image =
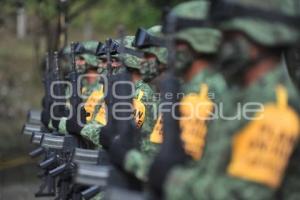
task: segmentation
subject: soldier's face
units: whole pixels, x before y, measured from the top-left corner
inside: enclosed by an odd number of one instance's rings
[[[98,74],[96,69],[88,69],[86,75],[86,79],[88,83],[89,84],[93,84],[98,80],[97,77],[98,79]]]
[[[107,60],[102,60],[102,61],[99,65],[99,67],[106,68],[107,66]]]
[[[122,65],[120,61],[114,58],[112,58],[112,67],[118,68],[116,67],[121,67],[121,65]]]
[[[161,63],[159,62],[157,57],[156,56],[156,55],[148,53],[145,53],[145,55],[142,61],[142,65],[148,63],[155,63],[156,66],[155,66],[159,72],[163,71],[165,68],[165,66]]]
[[[85,69],[85,65],[86,63],[84,59],[82,58],[77,58],[75,61],[76,66],[77,70],[83,72]]]
[[[111,61],[111,66],[114,67],[120,67],[121,66],[121,62],[117,59],[116,58],[112,58]],[[101,63],[102,64],[99,64],[100,67],[107,68],[108,63],[106,59],[103,59]]]
[[[76,66],[80,66],[85,65],[86,62],[85,61],[83,58],[76,58]]]
[[[185,74],[185,70],[189,69],[192,65],[196,58],[193,52],[191,47],[185,42],[179,41],[177,41],[175,47],[175,55],[174,66],[173,66],[176,73],[176,74],[180,75]]]

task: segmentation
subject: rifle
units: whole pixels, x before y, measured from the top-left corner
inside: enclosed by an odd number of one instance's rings
[[[106,54],[108,72],[107,77],[107,86],[105,87],[106,91],[105,90],[106,96],[104,100],[106,105],[107,117],[107,122],[106,126],[102,128],[100,136],[100,142],[104,149],[108,151],[113,136],[111,135],[115,133],[114,129],[115,129],[112,110],[114,102],[113,101],[113,96],[111,88],[112,88],[114,80],[113,79],[112,70],[111,57],[111,53],[112,39],[107,39],[104,46],[97,53],[98,55],[105,54]]]
[[[47,53],[46,56],[46,67],[44,73],[44,79],[43,79],[45,95],[44,103],[45,107],[46,110],[50,110],[50,108],[52,101],[51,91],[52,75],[52,71],[50,66],[52,65],[52,55],[51,53]]]
[[[56,195],[56,188],[55,181],[58,177],[58,195],[57,199],[65,199],[68,197],[70,189],[70,173],[73,166],[71,162],[72,155],[77,144],[78,143],[76,139],[70,135],[64,136],[55,135],[51,134],[44,134],[41,141],[41,145],[48,153],[45,160],[38,165],[44,170],[44,182],[40,188],[38,194],[43,194],[43,190],[47,187],[50,188]]]
[[[41,138],[40,137],[40,142],[41,146],[37,149],[32,152],[31,151],[31,155],[35,156],[35,152],[36,150],[38,152],[36,156],[37,156],[43,152],[45,152],[45,153],[43,161],[38,164],[38,165],[42,170],[43,171],[37,175],[42,179],[42,183],[39,188],[38,192],[35,193],[35,197],[41,197],[54,196],[56,195],[56,191],[55,180],[51,177],[49,176],[48,171],[53,168],[54,168],[57,163],[56,156],[55,152],[52,152],[48,150],[50,149],[46,149],[44,145],[42,145],[46,139],[47,139],[49,134],[43,134]],[[38,142],[38,138],[34,138],[34,134],[31,142]]]
[[[27,115],[27,122],[31,124],[41,125],[41,112],[40,110],[36,110],[32,109],[34,110],[29,110],[28,114]]]
[[[73,162],[77,164],[87,164],[96,165],[100,164],[103,165],[107,165],[108,163],[108,158],[102,156],[105,155],[106,157],[106,154],[103,154],[103,150],[94,150],[78,148],[75,148],[75,151],[73,155]]]
[[[141,190],[141,182],[135,177],[131,174],[127,173],[123,168],[124,153],[129,149],[134,148],[137,144],[137,135],[138,135],[135,122],[132,118],[132,112],[128,112],[114,113],[115,115],[118,114],[119,119],[115,119],[114,125],[116,131],[119,135],[115,136],[112,148],[109,149],[109,153],[112,161],[115,165],[110,174],[109,181],[110,186],[134,190],[139,191]],[[118,107],[125,110],[128,109],[127,105],[133,105],[133,99],[132,88],[127,84],[119,84],[115,87],[115,91],[118,95],[124,98],[117,99],[113,96],[115,103],[120,103]],[[117,79],[126,82],[132,82],[132,78],[130,72],[126,70],[126,71],[118,75],[117,74]],[[120,53],[125,53],[126,49],[124,43],[124,30],[120,28],[121,43],[120,46]],[[124,97],[130,97],[125,99]]]
[[[43,110],[41,115],[41,119],[45,127],[47,128],[51,117],[50,114],[51,104],[52,106],[53,100],[51,94],[51,90],[52,76],[52,72],[50,68],[51,65],[52,67],[52,54],[48,53],[46,57],[46,67],[44,73],[44,81],[43,79],[44,85],[45,95],[43,99]]]
[[[77,73],[76,66],[76,57],[75,59],[76,51],[76,46],[79,44],[77,43],[72,42],[71,45],[71,54],[72,70],[69,75],[71,84],[72,86],[72,94],[70,100],[71,105],[72,109],[73,115],[77,116],[78,106],[80,105],[81,101],[79,94],[78,94],[81,88],[81,84],[78,84],[78,80],[79,74]]]
[[[32,123],[28,122],[27,121],[23,127],[22,132],[22,134],[32,136],[32,133],[37,132],[43,131],[43,129],[42,125]]]
[[[101,166],[97,165],[85,164],[82,163],[77,165],[77,169],[75,177],[75,183],[79,184],[80,185],[84,185],[88,187],[84,189],[84,190],[80,192],[80,196],[84,198],[85,199],[89,199],[93,197],[103,190],[103,189],[107,187],[108,182],[108,178],[110,174],[111,168],[110,166]]]
[[[44,133],[40,132],[33,132],[31,139],[31,143],[39,145],[41,143],[41,139],[42,139]],[[34,158],[39,156],[43,154],[45,152],[43,147],[39,146],[39,147],[29,153],[30,157]]]
[[[72,175],[76,175],[74,176],[77,177],[77,173],[78,165],[100,165],[101,163],[102,167],[108,163],[108,158],[103,158],[102,156],[103,150],[94,150],[78,148],[75,148],[72,159],[73,168],[72,169]],[[77,200],[82,199],[83,195],[85,200],[92,197],[95,191],[97,191],[97,193],[96,194],[101,191],[96,188],[89,188],[92,186],[84,184],[80,182],[78,182],[74,179],[73,178],[73,183],[71,191],[72,193],[72,199]]]
[[[107,180],[110,172],[110,168],[107,157],[105,158],[102,157],[103,153],[102,150],[91,150],[76,148],[73,157],[73,161],[76,165],[75,172],[75,176],[73,190],[73,199],[91,199],[100,192],[107,186]]]
[[[65,93],[64,94],[65,88],[62,87],[62,85],[61,72],[59,62],[58,52],[54,52],[54,63],[52,83],[56,83],[51,86],[53,86],[52,91],[53,89],[53,101],[58,104],[53,108],[54,120],[56,119],[54,118],[60,118],[66,115],[65,104],[65,97],[64,99]]]

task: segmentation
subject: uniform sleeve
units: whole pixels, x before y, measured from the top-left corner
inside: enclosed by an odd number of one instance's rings
[[[126,171],[132,174],[137,178],[140,180],[145,181],[147,180],[147,174],[153,157],[150,156],[140,151],[133,149],[128,152],[125,158],[125,160],[124,167]]]
[[[90,141],[97,147],[100,147],[100,141],[99,141],[101,129],[104,126],[100,124],[95,122],[91,122],[91,123],[86,124],[83,128],[80,133],[81,136]]]
[[[126,155],[124,163],[124,167],[126,171],[132,174],[137,178],[142,181],[147,181],[147,176],[150,165],[155,155],[158,150],[158,145],[152,143],[148,140],[143,140],[140,150],[136,149],[133,149],[129,151]]]
[[[137,92],[138,95],[139,91],[143,91],[144,94],[141,100],[141,101],[145,106],[145,119],[141,129],[144,136],[149,136],[154,126],[155,120],[154,122],[154,117],[155,111],[157,108],[157,103],[153,98],[153,92],[151,88],[149,87],[143,86],[145,87],[141,87]]]
[[[62,117],[59,122],[59,125],[58,130],[59,128],[58,132],[63,134],[67,134],[66,124],[67,120],[67,118],[63,117]]]
[[[157,108],[157,103],[154,99],[152,89],[148,85],[143,83],[144,84],[140,84],[136,91],[136,96],[137,98],[142,90],[144,96],[140,99],[142,104],[144,104],[145,108],[145,117],[144,122],[141,128],[141,132],[140,145],[138,149],[133,149],[129,151],[126,155],[124,163],[124,167],[126,171],[132,174],[140,180],[145,181],[147,180],[147,173],[154,156],[158,146],[154,144],[149,141],[149,137],[155,123],[154,117],[155,111]]]
[[[46,127],[50,130],[55,130],[55,128],[53,126],[51,118],[48,124],[48,127]]]
[[[264,185],[231,176],[232,175],[227,174],[227,168],[231,158],[232,144],[232,135],[227,134],[229,127],[225,127],[225,124],[217,124],[218,126],[210,126],[211,133],[207,135],[207,144],[205,148],[205,153],[203,158],[195,164],[191,166],[178,166],[171,170],[165,184],[165,189],[166,199],[179,200],[191,199],[192,200],[196,199],[211,200],[222,200],[226,199],[235,200],[265,200],[272,199],[275,192],[274,190]],[[221,125],[223,133],[218,133],[216,129],[220,130]],[[216,122],[211,124],[216,125]]]
[[[168,178],[165,189],[167,199],[174,200],[196,199],[200,199],[221,200],[227,199],[234,200],[261,200],[272,199],[274,191],[262,185],[257,184],[252,182],[248,182],[240,179],[236,179],[227,175],[223,175],[219,174],[217,175],[198,173],[198,171],[195,167],[190,169],[186,168],[177,168],[172,171]]]

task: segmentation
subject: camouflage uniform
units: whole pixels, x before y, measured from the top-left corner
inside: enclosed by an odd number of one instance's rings
[[[102,91],[103,87],[98,81],[94,82],[96,83],[88,84],[86,80],[83,80],[82,82],[81,95],[84,97],[83,100],[84,103],[89,100],[90,95],[94,94],[94,101],[98,101],[96,100],[102,98]],[[88,69],[92,68],[96,68],[98,69],[99,62],[96,56],[91,54],[85,53],[79,55],[79,58],[80,57],[85,60],[85,64],[82,66],[77,66],[78,72],[85,73]],[[90,52],[96,52],[96,48],[98,47],[99,43],[100,42],[92,41],[88,41],[86,42],[82,42],[83,47]],[[67,133],[66,126],[66,121],[67,119],[68,118],[64,117],[60,120],[58,128],[58,132],[66,134]],[[64,53],[66,54],[70,54],[70,47],[69,47],[65,49]],[[66,94],[70,94],[71,91],[70,91],[68,87],[66,90]],[[68,100],[66,103],[67,107],[71,106]],[[89,114],[92,115],[93,109],[92,109]],[[93,107],[93,105],[90,106]]]
[[[140,151],[136,149],[129,151],[126,157],[125,163],[125,167],[128,172],[134,173],[136,177],[142,180],[147,181],[147,173],[153,157],[157,151],[160,143],[162,139],[162,129],[161,125],[156,124],[152,133],[152,134],[156,134],[156,130],[160,135],[158,141],[152,140],[152,138],[145,142],[144,147],[143,145]],[[209,69],[206,69],[197,74],[190,82],[183,84],[182,88],[185,96],[194,95],[200,93],[200,84],[207,84],[209,89],[208,94],[209,98],[215,102],[219,99],[221,99],[222,94],[226,89],[226,84],[222,76]],[[161,123],[160,121],[156,123]]]
[[[156,58],[156,62],[150,62],[144,59],[141,66],[140,71],[141,74],[144,80],[148,80],[151,81],[159,75],[166,67],[168,54],[167,49],[162,43],[160,46],[152,44],[153,45],[148,45],[144,47],[135,47],[146,54],[154,55]],[[160,40],[162,40],[163,36],[161,32],[161,28],[163,28],[159,25],[155,25],[147,30],[147,33],[152,36],[159,39]]]
[[[136,175],[134,176],[141,180],[146,180],[146,174],[148,170],[149,165],[151,162],[153,155],[157,152],[157,148],[159,145],[154,143],[150,141],[150,134],[153,130],[154,127],[150,127],[152,128],[147,130],[148,135],[145,139],[141,141],[141,144],[139,148],[129,150],[126,155],[124,163],[124,167],[126,171],[130,173]],[[153,46],[149,47],[141,48],[139,50],[145,53],[151,54],[155,55],[157,62],[155,63],[149,63],[145,60],[139,62],[141,62],[139,69],[143,79],[147,80],[151,80],[160,74],[158,67],[159,68],[166,66],[167,56],[167,50],[165,47]],[[161,31],[161,26],[153,26],[146,31],[153,36],[160,37],[162,36]],[[158,107],[158,101],[153,104],[157,104],[156,107]],[[155,117],[157,120],[157,113],[155,112]],[[158,111],[157,108],[154,108],[154,111]],[[163,65],[165,66],[158,66]]]
[[[153,117],[153,109],[155,109],[155,101],[153,100],[154,94],[152,88],[142,80],[140,80],[134,83],[135,89],[135,93],[134,102],[138,102],[137,104],[143,105],[141,107],[145,106],[143,113],[141,115],[143,119],[139,123],[139,118],[138,114],[140,110],[134,105],[137,115],[134,115],[139,128],[141,128],[142,138],[147,138],[154,124]],[[107,123],[102,123],[104,115],[102,114],[103,117],[99,117],[98,119],[102,118],[101,120],[97,120],[97,116],[100,116],[103,111],[100,106],[98,111],[96,111],[95,118],[89,123],[84,126],[80,134],[85,138],[93,142],[96,146],[100,147],[100,140],[101,128]],[[140,65],[140,60],[136,57],[128,54],[124,54],[122,58],[126,67],[139,69]],[[130,48],[131,43],[134,37],[127,36],[124,40],[125,46]]]
[[[182,90],[184,94],[184,99],[189,100],[187,99],[196,97],[197,101],[205,103],[205,101],[210,100],[216,102],[221,99],[221,95],[226,89],[226,85],[225,81],[221,75],[214,72],[210,65],[193,76],[192,80],[185,82],[183,80]],[[213,54],[217,51],[218,46],[221,40],[221,35],[219,31],[209,28],[195,28],[190,28],[176,32],[173,37],[177,41],[183,41],[191,45],[194,50],[200,53]],[[139,178],[143,180],[147,180],[147,173],[154,155],[157,150],[153,145],[147,145],[148,148],[152,146],[152,152],[150,155],[146,153],[139,153],[137,150],[133,150],[127,157],[126,168],[133,173]],[[190,3],[182,4],[174,9],[173,12],[176,16],[197,19],[205,19],[208,11],[206,3],[200,4],[197,2],[192,2]],[[186,141],[186,151],[194,149],[193,145],[190,145],[194,139],[188,135],[196,135],[205,137],[206,126],[209,126],[209,123],[206,125],[200,122],[204,120],[195,120],[190,124],[183,120],[180,122],[183,130],[185,130],[185,135],[182,139]],[[156,148],[162,141],[162,123],[159,118],[150,137],[150,142],[156,144]],[[193,151],[196,160],[200,159],[201,155],[201,148],[195,147],[200,150]],[[185,67],[191,67],[189,66],[180,66],[180,63],[177,70],[180,71]],[[188,127],[197,127],[199,124],[201,127],[190,129]],[[201,96],[206,96],[204,101]],[[155,51],[155,47],[150,50]],[[194,131],[197,129],[203,131]],[[182,12],[183,9],[186,12]]]
[[[299,193],[300,176],[298,163],[299,149],[298,143],[300,130],[299,117],[299,97],[297,91],[291,83],[281,63],[277,65],[246,88],[233,83],[230,90],[223,94],[222,101],[222,117],[218,117],[209,127],[203,158],[199,163],[194,163],[176,167],[169,173],[165,186],[165,198],[174,200],[187,199],[299,199]],[[237,30],[242,32],[259,44],[270,47],[277,47],[283,44],[290,45],[299,39],[299,32],[283,23],[274,21],[270,22],[259,17],[255,20],[252,16],[246,18],[235,16],[229,20],[222,22],[220,27],[226,30]],[[295,15],[295,1],[270,0],[266,1],[241,0],[238,4],[257,7],[261,9],[267,9],[271,7],[280,14]],[[246,116],[242,116],[238,119],[234,118],[230,120],[229,118],[241,113],[239,109],[255,101],[256,107]],[[236,3],[239,1],[230,1]]]

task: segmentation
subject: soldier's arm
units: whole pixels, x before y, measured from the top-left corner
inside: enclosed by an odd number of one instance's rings
[[[226,135],[226,133],[212,135],[211,131],[208,140],[214,140],[214,142],[210,142],[206,147],[205,154],[202,161],[193,166],[185,166],[174,168],[169,174],[164,187],[167,199],[177,200],[184,199],[202,199],[219,200],[223,199],[244,200],[251,199],[258,200],[273,199],[276,195],[276,188],[252,179],[242,177],[230,174],[228,168],[231,163],[232,156],[234,152],[232,148],[233,143],[232,139],[232,135]],[[246,175],[250,173],[249,169],[245,169],[240,167]],[[285,175],[287,170],[285,169],[282,174],[283,178]],[[286,161],[290,163],[290,160]],[[174,188],[178,188],[175,191]]]
[[[126,171],[132,174],[137,178],[142,181],[147,181],[147,176],[150,165],[152,162],[154,157],[158,150],[159,145],[157,144],[152,143],[148,140],[149,141],[143,141],[143,143],[141,147],[141,149],[133,149],[129,151],[126,155],[124,162],[124,167]]]
[[[173,169],[169,176],[165,186],[166,199],[178,200],[191,199],[200,199],[221,200],[225,199],[238,200],[248,200],[246,199],[261,200],[272,199],[275,191],[270,188],[266,186],[262,185],[252,182],[232,177],[226,174],[206,174],[198,172],[197,167],[191,168],[179,168]]]
[[[96,147],[101,147],[99,138],[101,133],[101,128],[104,126],[94,121],[92,121],[84,126],[80,133],[81,136],[86,139],[92,142]]]

